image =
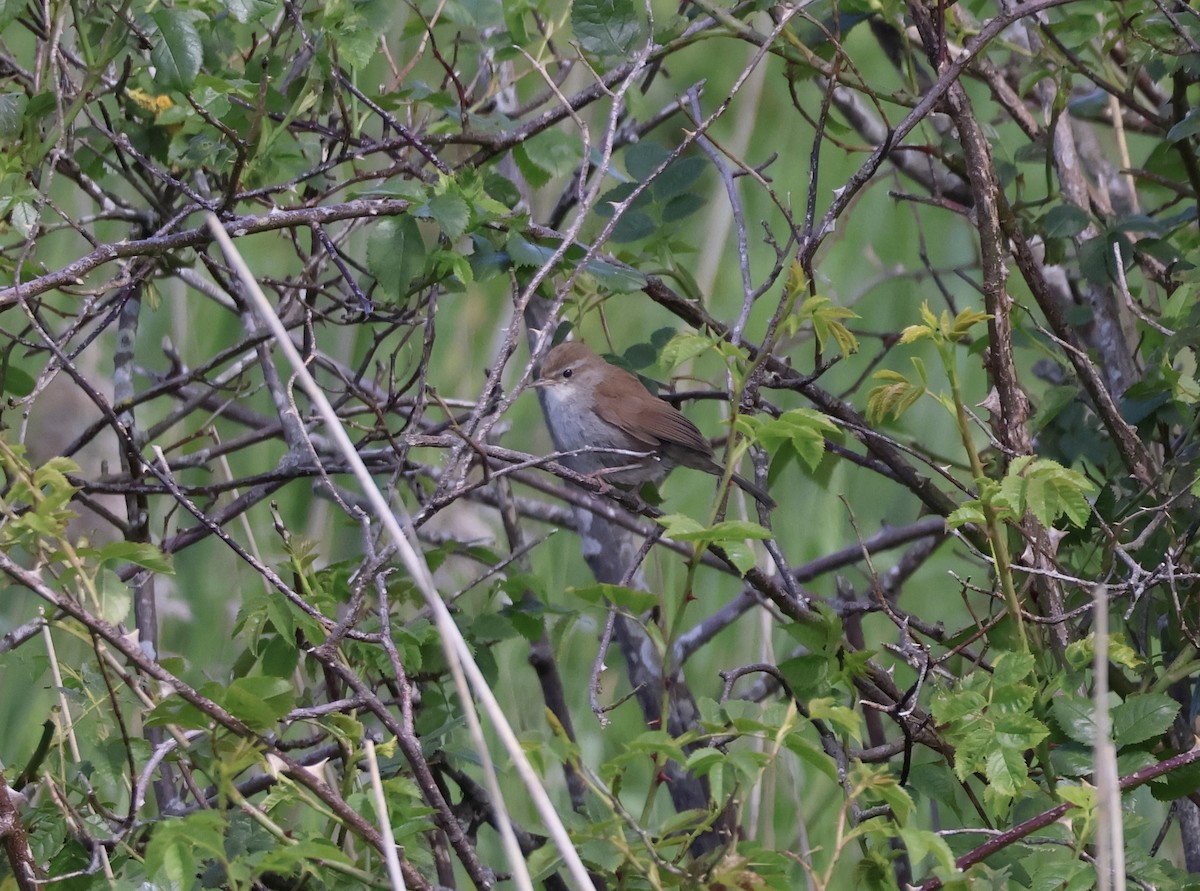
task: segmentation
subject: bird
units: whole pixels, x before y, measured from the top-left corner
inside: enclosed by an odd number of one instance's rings
[[[562,463],[580,474],[598,475],[620,486],[636,488],[646,482],[659,483],[673,467],[681,465],[719,476],[725,469],[715,458],[711,445],[692,421],[674,406],[650,393],[635,375],[603,359],[581,341],[567,341],[550,349],[533,384],[543,392],[546,421],[558,449],[567,452],[591,448],[598,450],[563,456]],[[770,510],[776,503],[763,488],[735,473],[732,481]]]

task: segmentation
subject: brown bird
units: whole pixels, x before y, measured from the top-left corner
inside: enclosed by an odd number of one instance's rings
[[[725,470],[715,459],[711,446],[695,425],[676,408],[650,393],[634,374],[607,362],[581,342],[566,342],[549,350],[534,385],[545,393],[546,419],[556,445],[562,452],[586,448],[615,449],[634,454],[594,451],[564,456],[561,463],[582,474],[598,474],[619,485],[635,487],[647,482],[659,483],[674,466],[682,465],[720,476]],[[769,509],[776,504],[761,487],[735,473],[731,480]]]

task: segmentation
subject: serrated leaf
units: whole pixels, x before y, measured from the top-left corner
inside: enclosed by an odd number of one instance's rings
[[[1170,128],[1166,138],[1168,142],[1177,142],[1200,133],[1200,109],[1192,108],[1185,117]]]
[[[673,198],[679,197],[688,198],[699,198],[695,191],[696,182],[707,167],[707,163],[704,158],[696,156],[678,159],[667,167],[653,182],[651,187],[654,197],[660,201],[668,202]],[[655,143],[639,142],[638,146]]]
[[[1085,230],[1091,221],[1089,215],[1082,209],[1072,204],[1062,204],[1053,208],[1042,218],[1041,227],[1043,235],[1048,238],[1071,238]]]
[[[1094,705],[1090,699],[1074,694],[1064,694],[1053,698],[1050,711],[1055,723],[1069,739],[1087,746],[1093,745],[1096,738],[1096,727],[1093,714]]]
[[[689,755],[685,763],[687,770],[697,776],[705,776],[715,767],[723,763],[725,758],[724,754],[716,749],[710,748],[702,748],[696,750]]]
[[[826,654],[811,653],[790,658],[778,664],[777,668],[791,688],[793,695],[801,699],[810,698],[821,691],[827,680],[830,668],[830,657]]]
[[[223,839],[229,828],[226,812],[214,809],[197,811],[180,818],[162,821],[156,824],[145,850],[145,874],[154,880],[158,888],[191,888],[196,884],[197,857],[226,858]]]
[[[713,347],[713,342],[711,338],[705,335],[687,332],[675,336],[662,348],[662,363],[664,368],[672,369],[701,355]]]
[[[1109,660],[1115,664],[1133,670],[1140,669],[1145,662],[1119,633],[1113,633],[1108,636],[1107,650]],[[1089,633],[1084,639],[1072,641],[1067,647],[1065,653],[1068,665],[1072,668],[1078,670],[1090,667],[1094,661],[1095,643],[1094,633]]]
[[[183,729],[203,729],[211,725],[211,719],[197,707],[176,695],[172,695],[157,704],[146,716],[145,723],[146,727],[163,726],[173,726]]]
[[[385,0],[358,0],[352,3],[322,3],[326,33],[336,43],[339,59],[357,69],[367,66],[377,57],[379,38],[393,10],[393,5]]]
[[[840,705],[832,698],[822,697],[811,700],[809,704],[809,713],[812,719],[819,720],[825,720],[835,725],[848,734],[857,742],[861,742],[862,723],[859,714],[852,709]]]
[[[554,249],[532,243],[514,230],[509,235],[506,244],[506,250],[515,265],[519,267],[539,267],[548,262],[554,253]]]
[[[817,768],[831,781],[838,782],[837,768],[832,758],[815,743],[805,738],[798,732],[794,732],[787,735],[784,742],[788,749],[804,762]]]
[[[246,24],[260,19],[277,9],[278,5],[274,0],[224,0],[224,6],[240,24]]]
[[[9,219],[14,228],[18,231],[23,238],[29,238],[34,232],[38,224],[39,215],[36,207],[28,201],[21,200],[15,203],[9,213]]]
[[[194,11],[158,6],[151,12],[139,17],[139,22],[151,44],[151,62],[154,67],[154,81],[166,89],[174,89],[186,92],[191,89],[201,68],[203,57],[203,43],[194,22],[202,15]]]
[[[644,275],[635,269],[599,259],[593,259],[584,266],[585,270],[594,277],[599,285],[609,291],[616,293],[631,293],[640,291],[646,286],[647,280]]]
[[[517,145],[514,155],[523,174],[536,187],[543,185],[553,176],[559,176],[571,173],[582,158],[582,143],[577,136],[554,129],[549,129]]]
[[[979,691],[971,689],[957,689],[940,693],[933,700],[932,709],[936,720],[940,723],[954,723],[966,718],[974,719],[986,709],[987,703]]]
[[[571,24],[576,38],[584,52],[599,59],[626,58],[641,39],[642,25],[638,18],[633,0],[575,0],[571,7]]]
[[[1035,747],[1050,734],[1048,728],[1029,713],[1018,713],[1016,714],[1000,714],[995,717],[994,728],[996,742],[1005,747],[1023,751]]]
[[[1154,798],[1161,801],[1170,801],[1190,795],[1200,789],[1200,764],[1192,763],[1171,772],[1153,782],[1151,787]]]
[[[857,314],[848,309],[836,306],[828,296],[818,294],[806,298],[797,310],[797,317],[801,322],[810,320],[820,348],[824,349],[828,341],[832,339],[838,348],[838,352],[844,356],[856,352],[858,348],[857,339],[842,322],[843,319],[858,318]]]
[[[709,527],[704,527],[689,531],[679,529],[670,531],[672,538],[681,541],[707,541],[718,542],[751,539],[765,540],[771,538],[771,532],[757,523],[737,520],[730,520],[721,522]]]
[[[351,860],[340,848],[328,839],[314,837],[288,845],[275,845],[263,855],[262,859],[256,863],[256,868],[264,872],[288,874],[311,862],[329,862],[349,864]]]
[[[367,267],[385,296],[395,302],[405,295],[411,282],[423,270],[426,256],[426,248],[415,219],[408,216],[399,216],[378,221],[369,233],[367,245]]]
[[[920,829],[913,826],[903,826],[899,828],[900,837],[904,844],[912,864],[918,864],[926,857],[932,854],[937,868],[948,873],[953,873],[956,869],[954,856],[945,840],[934,831]]]
[[[28,395],[33,392],[35,381],[31,376],[21,369],[9,364],[5,364],[0,373],[0,390],[12,396],[20,398]]]
[[[947,331],[947,336],[954,340],[963,340],[968,336],[971,328],[992,318],[991,314],[972,309],[965,309],[956,314]]]
[[[826,437],[835,437],[839,432],[837,426],[823,413],[810,409],[792,409],[777,418],[745,418],[747,432],[769,451],[773,453],[785,445],[791,448],[807,465],[814,472],[824,456]]]
[[[450,192],[442,194],[431,197],[424,208],[432,220],[439,225],[449,239],[454,242],[464,234],[470,219],[470,206],[460,195]]]
[[[1023,750],[1015,748],[1001,747],[990,751],[985,762],[985,774],[991,787],[999,794],[1007,798],[1014,797],[1025,785],[1028,780],[1028,767],[1025,760]]]
[[[1060,784],[1056,791],[1063,800],[1083,809],[1092,810],[1095,806],[1095,787],[1067,784]]]
[[[588,603],[603,605],[611,604],[634,615],[639,615],[657,606],[660,602],[655,594],[618,585],[601,583],[581,587],[569,588],[568,592]]]
[[[23,126],[23,116],[28,103],[27,96],[23,92],[8,91],[0,94],[0,139],[15,140],[20,136]]]
[[[891,809],[893,818],[902,826],[906,823],[914,808],[913,800],[905,789],[889,776],[877,776],[871,783],[869,789],[871,794],[879,798]]]
[[[222,693],[219,701],[228,711],[254,729],[265,730],[290,711],[295,702],[295,692],[288,679],[263,676],[250,676],[235,679]]]
[[[874,374],[874,379],[889,382],[873,388],[868,395],[868,419],[874,422],[882,421],[890,415],[897,420],[926,392],[924,387],[913,385],[901,372],[885,369]]]
[[[132,601],[132,594],[129,584],[122,582],[116,574],[109,570],[102,570],[98,575],[96,582],[100,616],[111,625],[117,625],[126,621]]]
[[[1111,714],[1114,742],[1119,747],[1137,744],[1161,736],[1171,725],[1180,709],[1180,704],[1165,694],[1154,693],[1132,694],[1121,704],[1113,708]]]
[[[108,543],[98,550],[98,557],[101,564],[116,562],[129,562],[158,573],[170,574],[174,572],[171,559],[156,546],[149,543],[125,541]]]
[[[1052,460],[1024,456],[1012,462],[1000,488],[1000,495],[1018,516],[1029,510],[1043,525],[1052,526],[1060,516],[1065,515],[1075,526],[1086,526],[1090,514],[1090,505],[1085,496],[1095,490],[1093,484],[1080,473],[1066,468]]]
[[[748,572],[756,563],[756,555],[751,547],[742,541],[726,540],[714,543],[721,548],[731,564],[742,574]]]
[[[999,653],[993,663],[993,685],[998,688],[1004,688],[1022,681],[1032,673],[1035,667],[1035,659],[1032,653],[1026,652],[1010,652]]]

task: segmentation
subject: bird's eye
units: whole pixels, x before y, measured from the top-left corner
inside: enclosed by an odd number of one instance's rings
[[[569,368],[563,370],[562,375],[563,379],[569,379],[573,373],[573,369]]]

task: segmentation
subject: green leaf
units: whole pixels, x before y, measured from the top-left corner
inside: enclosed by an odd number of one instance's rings
[[[1032,653],[1026,652],[1010,652],[1001,652],[994,661],[992,683],[997,688],[1004,688],[1022,681],[1032,673],[1035,667],[1035,659]]]
[[[399,216],[378,221],[371,231],[367,243],[367,266],[385,297],[392,301],[397,301],[406,295],[411,282],[425,269],[426,248],[415,219],[408,216]]]
[[[662,364],[665,369],[672,369],[705,353],[714,346],[713,340],[708,336],[701,334],[689,332],[683,332],[672,337],[662,350]]]
[[[108,570],[102,570],[98,575],[96,582],[101,618],[110,624],[116,625],[126,621],[132,601],[132,593],[129,584],[122,582],[116,574]]]
[[[156,705],[148,714],[145,720],[145,726],[174,726],[184,729],[203,729],[211,726],[211,719],[197,707],[177,695],[171,695]]]
[[[687,770],[697,776],[705,776],[715,767],[724,763],[725,755],[717,749],[709,748],[701,748],[692,752],[685,763]]]
[[[797,310],[797,319],[801,322],[811,322],[819,347],[823,350],[831,339],[837,346],[839,354],[845,356],[858,351],[858,340],[843,323],[844,319],[858,318],[857,314],[848,309],[836,306],[829,297],[818,294],[806,298]]]
[[[29,100],[23,92],[8,91],[0,94],[0,139],[15,140],[20,136],[23,128],[23,116]]]
[[[0,27],[7,25],[19,15],[22,11],[26,10],[28,5],[26,0],[0,0]]]
[[[838,776],[837,767],[832,757],[825,752],[815,743],[803,736],[798,730],[785,736],[784,743],[788,749],[809,765],[814,766],[833,782],[837,782]]]
[[[1145,663],[1123,635],[1117,633],[1111,633],[1108,638],[1107,649],[1109,660],[1115,664],[1131,670],[1140,670]],[[1094,633],[1089,633],[1087,637],[1081,640],[1072,641],[1067,647],[1065,654],[1069,666],[1077,670],[1089,668],[1094,660],[1095,642]]]
[[[678,197],[699,198],[695,191],[697,181],[708,165],[705,159],[697,156],[678,159],[668,166],[653,182],[651,188],[654,197],[662,203]],[[637,146],[647,145],[653,143],[641,142]]]
[[[825,720],[832,723],[848,734],[857,742],[861,742],[862,724],[859,714],[854,710],[838,704],[834,698],[828,697],[814,698],[809,703],[809,712],[812,719],[817,720]]]
[[[1049,238],[1069,238],[1079,234],[1088,226],[1091,220],[1086,211],[1074,205],[1068,204],[1062,204],[1051,209],[1041,220],[1042,235]]]
[[[634,615],[639,615],[659,605],[658,596],[652,593],[612,584],[601,583],[592,585],[567,589],[569,593],[589,603],[596,604],[611,604]]]
[[[926,387],[911,383],[902,373],[889,369],[885,369],[875,373],[874,379],[884,382],[870,391],[868,395],[868,419],[874,422],[882,421],[890,415],[897,420],[926,392]]]
[[[1087,746],[1093,745],[1096,738],[1096,727],[1093,715],[1093,704],[1090,699],[1076,694],[1066,693],[1053,699],[1050,710],[1055,723],[1069,739]]]
[[[1043,525],[1052,526],[1059,517],[1065,515],[1075,526],[1086,526],[1090,514],[1090,506],[1086,496],[1094,491],[1094,485],[1080,473],[1066,468],[1052,460],[1022,456],[1011,463],[1000,488],[1001,499],[1019,516],[1029,510]]]
[[[1200,763],[1193,763],[1172,771],[1152,782],[1151,789],[1154,798],[1161,801],[1170,801],[1190,795],[1200,789]]]
[[[755,563],[755,553],[746,543],[747,539],[768,539],[772,534],[759,524],[743,521],[726,521],[710,527],[703,527],[692,518],[681,514],[674,514],[659,518],[658,522],[666,528],[669,536],[679,541],[690,541],[716,545],[722,548],[730,562],[741,572],[747,572]]]
[[[900,836],[907,850],[912,863],[916,866],[926,857],[932,854],[937,867],[951,874],[955,869],[955,858],[945,840],[934,831],[921,829],[911,826],[904,826],[899,829]]]
[[[10,220],[13,226],[23,238],[31,237],[38,225],[39,216],[37,208],[30,202],[22,200],[17,202],[13,205],[9,215]]]
[[[830,666],[830,656],[823,654],[806,654],[783,661],[777,666],[795,696],[801,699],[807,699],[822,691],[827,682]]]
[[[680,195],[670,199],[661,209],[661,218],[664,224],[679,222],[709,205],[706,198],[699,194],[688,194]]]
[[[125,541],[108,543],[99,549],[97,555],[101,564],[120,562],[132,563],[158,573],[173,574],[174,570],[170,557],[166,555],[155,545],[148,543]]]
[[[642,38],[643,30],[633,0],[575,0],[571,7],[571,23],[576,38],[585,53],[602,60],[627,57]]]
[[[825,414],[812,409],[801,408],[789,410],[777,418],[742,418],[750,435],[772,453],[784,446],[789,446],[804,463],[814,472],[824,455],[826,438],[837,438],[840,429]]]
[[[965,503],[951,513],[947,518],[947,524],[950,529],[957,529],[969,524],[981,526],[986,524],[987,519],[983,511],[983,504],[977,500],[972,500]]]
[[[229,828],[225,810],[210,809],[197,811],[180,818],[158,822],[146,847],[145,866],[147,876],[153,879],[159,887],[189,889],[195,886],[198,872],[198,858],[225,860],[224,836]]]
[[[28,395],[33,392],[35,381],[29,374],[11,364],[6,363],[2,369],[2,376],[0,376],[0,390],[13,396],[20,398]]]
[[[1161,736],[1171,725],[1180,709],[1180,704],[1164,693],[1133,694],[1121,704],[1113,708],[1111,714],[1114,742],[1119,747],[1137,744]]]
[[[824,602],[814,601],[814,612],[806,621],[789,623],[782,628],[792,639],[811,652],[824,654],[836,661],[842,658],[841,652],[844,627],[841,617]]]
[[[393,5],[385,0],[355,0],[355,2],[333,2],[322,4],[326,32],[336,42],[339,59],[357,69],[363,68],[377,58],[379,38],[393,12]]]
[[[1095,787],[1069,784],[1060,784],[1056,791],[1062,799],[1078,807],[1089,811],[1094,810],[1096,802],[1095,797]]]
[[[667,159],[670,153],[664,146],[652,140],[643,140],[635,143],[625,149],[623,157],[625,168],[632,180],[638,183],[645,182]]]
[[[539,188],[549,182],[552,177],[567,175],[573,171],[583,157],[582,143],[578,137],[555,129],[548,129],[531,138],[520,143],[514,148],[513,157],[522,173],[533,188]]]
[[[1193,136],[1200,132],[1200,109],[1193,108],[1188,111],[1184,118],[1171,127],[1166,136],[1167,141],[1174,143]]]
[[[1023,750],[1009,747],[993,747],[987,756],[985,763],[985,774],[992,788],[999,794],[1007,798],[1012,798],[1023,788],[1028,780],[1028,767],[1025,760]]]
[[[257,864],[258,869],[264,872],[287,874],[304,867],[307,862],[329,862],[349,864],[352,862],[343,850],[328,839],[317,837],[312,837],[293,844],[279,844],[271,847]]]
[[[151,62],[155,68],[154,81],[164,88],[188,92],[194,84],[203,60],[203,44],[195,22],[204,18],[199,12],[158,5],[151,13],[137,17],[151,44]]]
[[[724,521],[709,527],[691,529],[683,522],[675,523],[673,519],[683,515],[673,515],[660,518],[660,522],[667,527],[669,536],[679,541],[708,541],[712,542],[735,541],[750,539],[766,540],[772,537],[771,532],[757,523],[737,520]]]
[[[740,572],[744,574],[755,565],[757,559],[754,551],[749,545],[741,541],[727,540],[719,543],[719,544],[729,562]]]
[[[224,5],[227,11],[241,24],[246,24],[260,19],[277,9],[278,3],[273,0],[224,0]]]
[[[953,341],[963,341],[968,337],[972,328],[992,318],[991,314],[972,309],[964,309],[956,314],[944,331],[946,338]]]
[[[535,244],[529,241],[516,231],[511,231],[506,243],[506,250],[515,265],[519,267],[539,267],[547,263],[554,252],[553,248]]]
[[[470,220],[470,206],[461,196],[452,192],[433,196],[426,205],[424,209],[430,218],[439,225],[451,241],[455,241],[463,235]]]
[[[647,280],[644,275],[635,269],[599,259],[592,259],[584,267],[585,271],[593,276],[600,286],[613,293],[631,293],[640,291],[647,285]]]
[[[290,711],[295,703],[295,692],[289,680],[283,678],[262,676],[252,676],[235,679],[220,697],[221,704],[231,713],[253,728],[264,731]]]

